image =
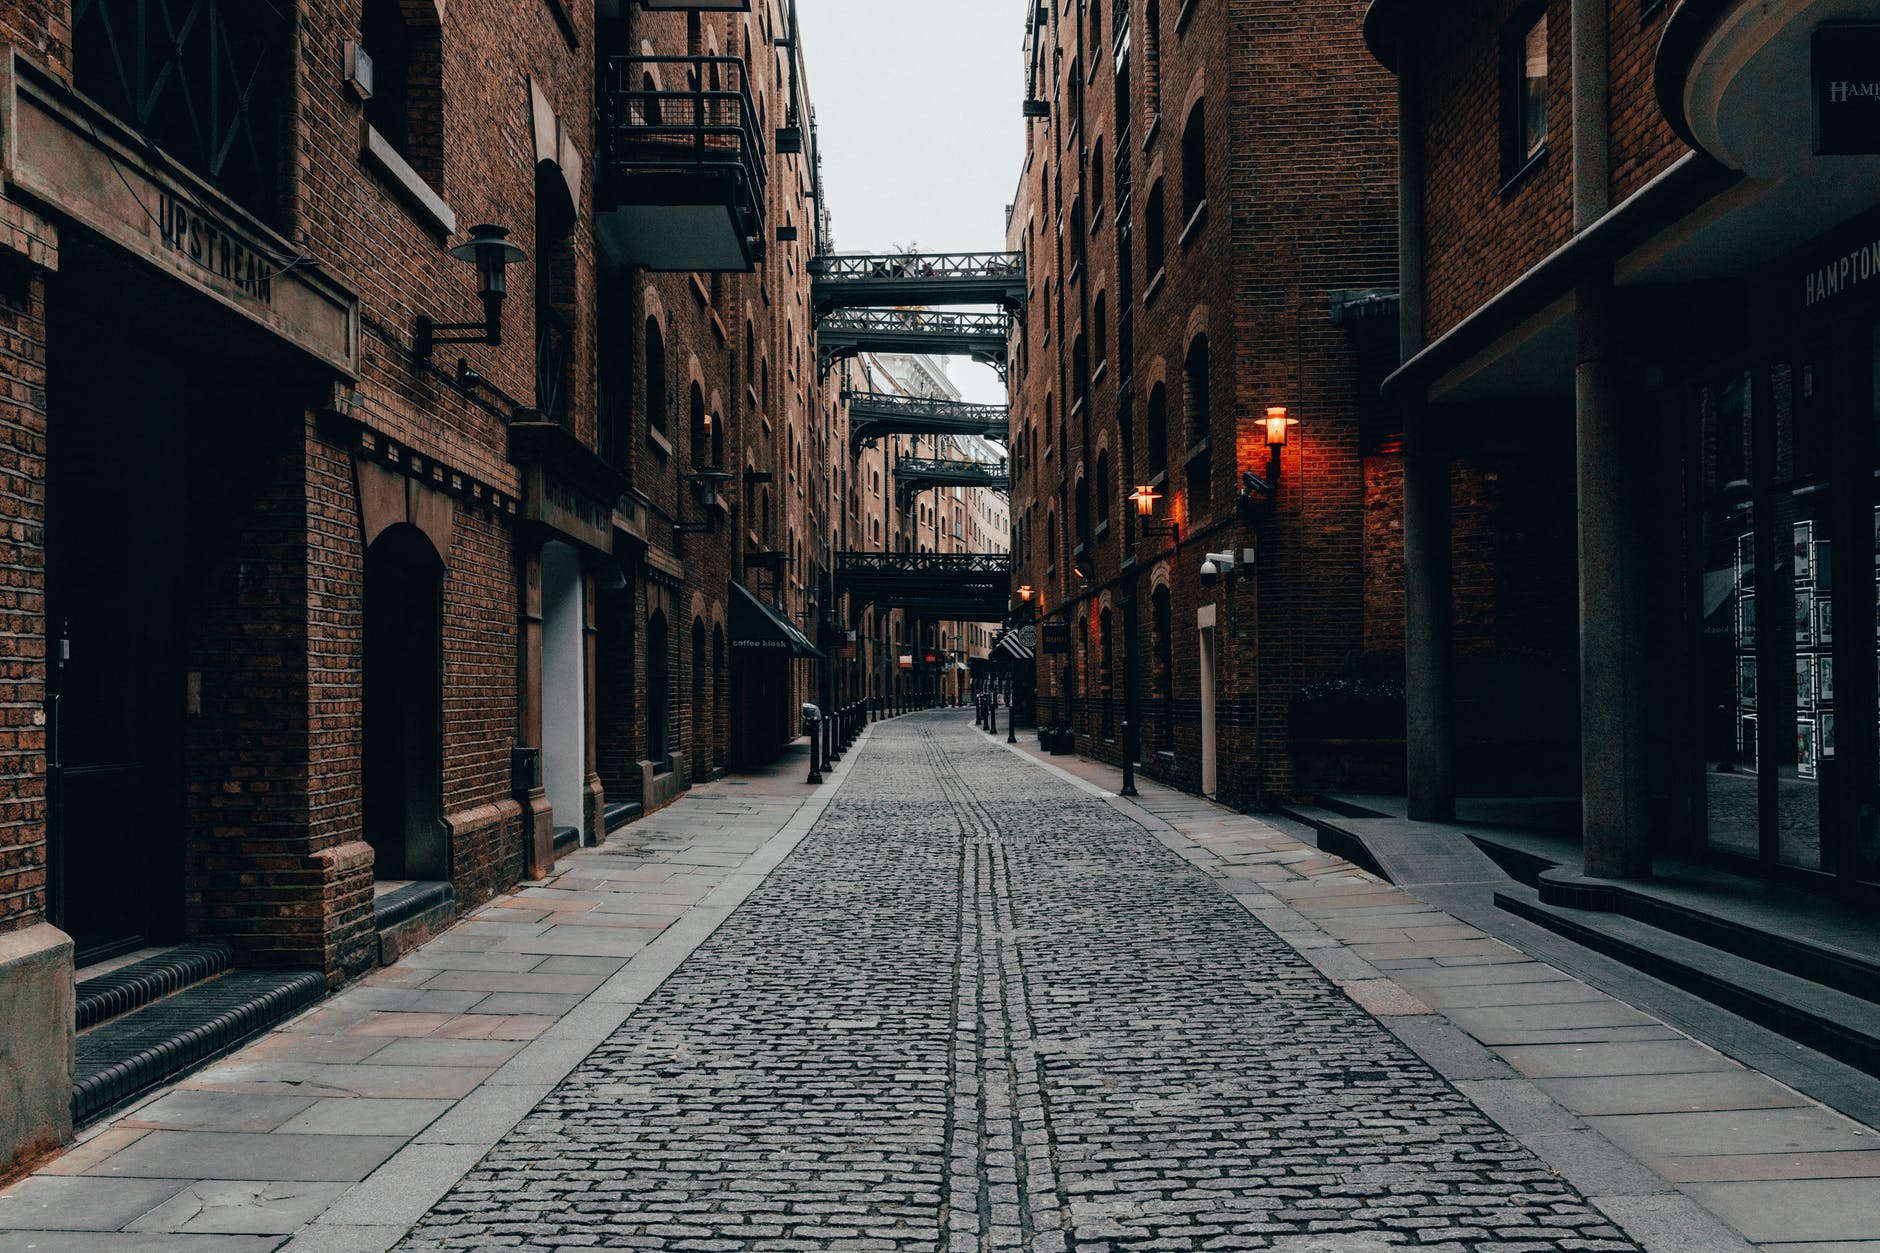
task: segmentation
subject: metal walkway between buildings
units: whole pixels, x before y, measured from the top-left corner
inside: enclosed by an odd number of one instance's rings
[[[1004,621],[1008,610],[1012,564],[1010,554],[967,554],[838,552],[835,575],[837,594],[848,593],[852,599],[852,612],[872,603],[943,621]]]
[[[846,309],[828,315],[817,328],[821,367],[826,371],[833,362],[869,351],[968,356],[997,370],[1003,379],[1012,320],[1007,313],[946,313],[915,309]]]
[[[810,262],[812,305],[818,319],[837,309],[951,305],[996,305],[1015,313],[1025,305],[1026,281],[1023,253],[1000,252],[956,254],[838,254],[819,257]]]
[[[1008,438],[1009,411],[1007,407],[865,392],[844,392],[849,409],[851,453],[859,453],[864,445],[889,435],[963,435],[1003,441]]]
[[[911,458],[902,458],[895,466],[894,473],[897,490],[905,496],[912,496],[933,487],[958,486],[1009,492],[1009,473],[1007,462],[985,462],[969,460]]]

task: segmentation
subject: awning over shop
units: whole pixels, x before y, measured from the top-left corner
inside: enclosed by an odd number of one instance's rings
[[[990,655],[996,661],[1008,663],[1030,661],[1034,658],[1036,649],[1035,627],[1032,623],[1004,630],[990,649]]]
[[[775,654],[780,657],[803,657],[820,658],[824,655],[803,633],[778,611],[760,600],[745,585],[733,582],[732,586],[729,645],[733,650]]]

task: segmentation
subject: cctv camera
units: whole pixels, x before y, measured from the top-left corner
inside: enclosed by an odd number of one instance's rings
[[[1219,570],[1216,564],[1211,560],[1207,560],[1200,566],[1200,583],[1205,588],[1212,587],[1217,579]]]

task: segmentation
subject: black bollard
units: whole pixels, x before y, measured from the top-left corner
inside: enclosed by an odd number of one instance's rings
[[[810,750],[809,770],[806,782],[811,785],[820,785],[824,780],[820,769],[821,761],[820,740],[821,720],[807,724]]]
[[[996,706],[988,708],[988,730],[990,734],[996,735],[998,730],[997,721],[997,711]]]

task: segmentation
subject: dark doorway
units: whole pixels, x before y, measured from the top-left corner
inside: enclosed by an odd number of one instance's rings
[[[401,523],[386,530],[366,552],[364,600],[363,767],[365,837],[375,851],[375,876],[380,879],[444,880],[450,878],[440,796],[441,628],[441,561],[427,536],[415,526]]]
[[[691,666],[692,716],[689,747],[692,778],[703,780],[710,778],[710,741],[714,716],[707,683],[706,631],[702,619],[694,618],[691,630]]]
[[[655,611],[649,620],[646,639],[647,695],[647,751],[656,773],[662,773],[671,768],[668,754],[669,736],[668,722],[670,686],[667,619],[662,611]]]

